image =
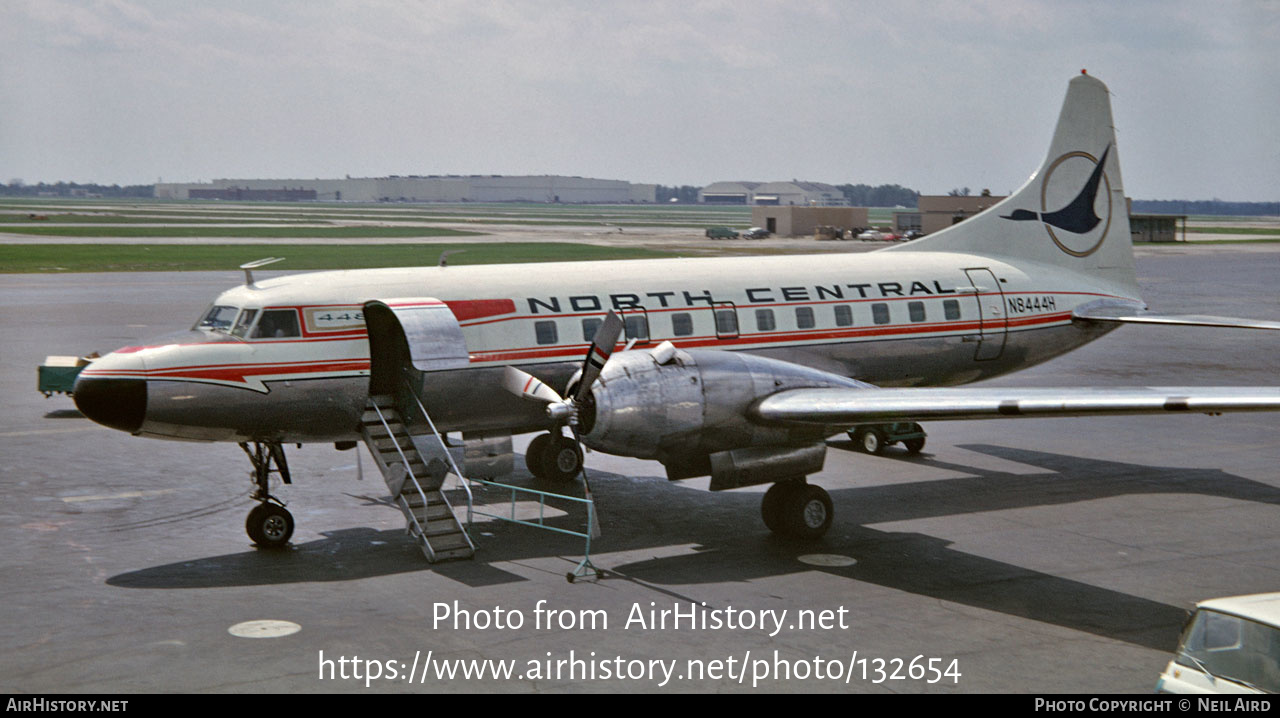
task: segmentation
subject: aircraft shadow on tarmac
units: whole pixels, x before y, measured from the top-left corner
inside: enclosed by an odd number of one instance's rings
[[[961,448],[1045,469],[1045,474],[1014,474],[931,460],[929,464],[969,474],[959,478],[831,491],[838,515],[830,533],[818,543],[797,543],[769,534],[758,519],[760,493],[733,492],[714,495],[654,476],[630,477],[596,471],[590,473],[604,536],[592,542],[596,554],[694,544],[694,552],[618,565],[603,565],[610,577],[666,586],[739,581],[818,570],[858,581],[1055,625],[1163,651],[1172,649],[1187,612],[1182,608],[951,549],[949,541],[928,535],[870,529],[867,524],[1072,503],[1125,495],[1156,494],[1195,494],[1280,505],[1280,488],[1214,470],[1147,466],[988,445],[966,445]],[[476,527],[477,560],[429,565],[401,530],[343,529],[280,552],[249,551],[169,564],[121,574],[108,579],[108,585],[132,588],[198,588],[348,580],[428,570],[474,588],[526,580],[495,565],[563,555],[568,570],[582,553],[583,540],[496,521]],[[819,568],[797,562],[799,553],[837,553],[857,560],[852,566]],[[565,515],[547,523],[581,531],[584,512],[565,501]]]

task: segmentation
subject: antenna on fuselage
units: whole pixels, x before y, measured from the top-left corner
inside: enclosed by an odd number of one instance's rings
[[[253,269],[258,268],[284,260],[286,258],[269,257],[242,264],[239,268],[243,270],[245,274],[245,280],[246,286],[253,286],[254,280],[251,271]]]
[[[464,249],[454,249],[450,250],[445,250],[441,252],[438,263],[438,267],[447,267],[447,257],[451,254],[461,253],[467,251]]]

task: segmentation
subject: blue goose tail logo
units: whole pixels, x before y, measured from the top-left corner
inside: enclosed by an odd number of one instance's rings
[[[1084,152],[1071,152],[1060,157],[1051,164],[1041,183],[1041,212],[1018,208],[1000,218],[1016,221],[1042,221],[1053,242],[1064,252],[1075,257],[1089,256],[1100,247],[1109,229],[1111,214],[1110,183],[1104,171],[1111,146],[1109,144],[1099,159]],[[1094,164],[1093,169],[1079,191],[1071,201],[1055,211],[1044,211],[1047,192],[1055,171],[1067,161],[1075,158],[1081,158]],[[1107,185],[1105,218],[1099,216],[1096,205],[1099,188],[1105,181]],[[1060,238],[1055,229],[1079,236],[1083,242]],[[1095,242],[1092,234],[1105,219],[1105,226]]]

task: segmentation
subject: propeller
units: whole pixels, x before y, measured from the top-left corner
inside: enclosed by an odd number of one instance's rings
[[[577,411],[589,394],[590,388],[613,352],[623,328],[623,322],[617,314],[611,311],[597,330],[585,357],[576,389],[570,398],[564,399],[553,389],[535,377],[512,366],[504,367],[503,387],[517,396],[542,401],[548,404],[547,411],[549,416],[557,421],[573,426],[576,422]]]
[[[563,398],[553,389],[535,377],[512,366],[505,367],[502,385],[515,395],[547,403],[547,415],[559,423],[569,425],[575,442],[581,447],[581,440],[577,426],[578,410],[589,395],[590,388],[601,372],[615,348],[623,327],[623,320],[611,310],[596,332],[584,359],[578,383],[572,396],[567,399]],[[598,537],[600,533],[596,512],[592,510],[589,532],[592,537]],[[591,491],[584,464],[581,469],[586,499],[592,500]]]

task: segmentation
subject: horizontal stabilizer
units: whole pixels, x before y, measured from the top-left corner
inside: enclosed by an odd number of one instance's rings
[[[1088,304],[1077,308],[1073,311],[1073,318],[1086,321],[1109,323],[1125,323],[1171,325],[1280,330],[1280,322],[1275,321],[1201,315],[1184,315],[1162,314],[1145,311],[1141,305],[1125,302]]]
[[[1127,387],[1105,388],[899,388],[881,389],[807,388],[781,391],[762,400],[753,410],[755,419],[769,423],[791,423],[845,426],[874,422],[1080,416],[1117,414],[1209,413],[1280,410],[1280,387]]]

